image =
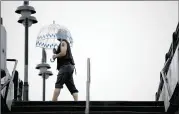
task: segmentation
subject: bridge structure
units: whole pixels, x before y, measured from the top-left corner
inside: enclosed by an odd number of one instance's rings
[[[86,87],[86,101],[60,101],[56,102],[50,101],[45,101],[44,97],[42,101],[29,101],[27,94],[24,89],[24,81],[19,78],[19,74],[15,67],[18,65],[18,61],[14,58],[10,58],[10,59],[6,57],[6,44],[7,46],[6,37],[7,33],[8,33],[3,25],[2,18],[1,19],[1,26],[0,53],[1,83],[0,88],[1,86],[1,110],[2,114],[179,114],[179,22],[176,26],[176,30],[174,30],[172,37],[172,41],[168,51],[165,56],[165,64],[161,69],[159,77],[160,81],[158,89],[155,94],[156,98],[152,101],[90,101],[90,85],[91,81],[90,66],[90,58],[87,58],[87,64]],[[45,77],[49,77],[45,73],[50,66],[46,62],[45,58],[43,56],[46,52],[42,51],[42,59],[42,63],[37,66],[39,70],[40,67],[49,66],[45,70],[41,69],[39,74]],[[14,62],[14,68],[11,74],[9,72],[6,65],[7,61]],[[48,72],[50,76],[53,74]],[[23,98],[23,94],[27,95]]]

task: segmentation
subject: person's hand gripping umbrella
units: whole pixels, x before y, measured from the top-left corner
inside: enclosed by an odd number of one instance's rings
[[[53,50],[53,54],[57,54],[57,51],[54,47]],[[56,60],[53,58],[51,58],[50,61],[53,62]]]
[[[56,25],[54,21],[53,24],[52,24],[48,26],[43,27],[40,32],[37,38],[36,45],[36,47],[40,47],[46,49],[53,49],[53,54],[57,54],[56,52],[58,51],[56,50],[62,39],[66,39],[70,44],[72,47],[73,41],[73,40],[71,36],[71,34],[68,29],[63,26],[57,24]],[[52,58],[51,57],[50,61],[53,62],[56,60]]]

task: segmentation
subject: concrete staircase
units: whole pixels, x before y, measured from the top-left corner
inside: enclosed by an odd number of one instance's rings
[[[166,114],[165,111],[164,106],[164,102],[148,101],[90,101],[90,114]],[[12,112],[5,114],[85,114],[85,101],[77,101],[79,102],[71,101],[60,101],[56,102],[48,101],[44,102],[40,101],[26,101],[28,102],[23,101],[21,102],[13,102],[12,108]]]

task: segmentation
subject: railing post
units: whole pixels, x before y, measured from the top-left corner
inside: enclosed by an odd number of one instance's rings
[[[164,88],[165,86],[169,99],[171,96],[170,88],[168,84],[168,80],[163,71],[161,71],[161,75],[163,79],[164,83]]]
[[[91,81],[90,72],[90,58],[88,58],[87,61],[87,76],[86,89],[86,105],[85,114],[89,114],[89,108],[90,94],[90,79]]]

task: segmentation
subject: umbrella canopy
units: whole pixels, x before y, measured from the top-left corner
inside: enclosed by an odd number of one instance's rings
[[[71,36],[71,34],[67,28],[63,26],[56,24],[55,25],[55,21],[54,23],[48,26],[43,27],[40,31],[37,38],[36,43],[36,47],[42,47],[40,48],[50,49],[57,48],[59,44],[62,39],[66,39],[70,44],[72,47],[73,41],[73,40]]]

